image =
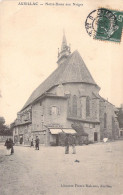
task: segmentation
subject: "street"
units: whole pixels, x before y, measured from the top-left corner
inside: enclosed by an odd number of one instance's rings
[[[15,151],[14,155],[6,156],[6,149],[4,145],[0,145],[0,195],[93,195],[123,195],[123,141],[114,141],[116,142],[100,143],[80,146],[76,146],[77,154],[72,154],[72,149],[70,146],[70,154],[64,154],[65,147],[50,147],[40,146],[40,150],[36,150],[33,148],[22,146],[14,146]]]

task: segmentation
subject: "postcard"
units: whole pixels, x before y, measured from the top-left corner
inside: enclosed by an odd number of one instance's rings
[[[123,181],[123,102],[123,11],[123,5],[122,0],[94,0],[33,0],[29,1],[23,0],[1,0],[0,3],[0,166],[0,195],[7,195],[73,195],[123,195],[123,189],[122,185]]]

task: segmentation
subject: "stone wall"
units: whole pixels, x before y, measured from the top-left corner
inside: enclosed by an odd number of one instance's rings
[[[40,140],[40,143],[48,145],[50,144],[50,141],[54,141],[55,137],[50,134],[49,129],[52,128],[70,128],[73,123],[78,121],[82,123],[84,130],[88,135],[89,140],[94,141],[99,141],[105,137],[113,139],[117,136],[117,124],[116,117],[114,111],[114,106],[107,101],[106,101],[98,95],[99,89],[98,87],[90,84],[69,83],[61,85],[54,87],[50,90],[48,92],[45,97],[32,104],[31,110],[32,110],[31,114],[32,118],[32,123],[29,127],[27,124],[18,126],[18,140],[20,139],[19,135],[23,135],[23,139],[25,143],[33,137],[35,140],[35,136],[38,135]],[[105,128],[104,121],[104,114],[106,114],[106,126]],[[87,98],[89,107],[87,110]],[[74,106],[72,105],[74,101]]]
[[[18,144],[19,142],[20,144],[20,140],[22,137],[22,144],[29,144],[31,140],[32,136],[32,125],[30,124],[25,124],[27,125],[22,125],[15,127],[14,126],[13,133],[13,138],[14,142]]]
[[[99,98],[98,98],[94,95],[97,95],[98,97],[99,88],[93,85],[87,84],[72,83],[68,84],[62,85],[62,93],[60,94],[63,94],[63,90],[64,90],[64,94],[69,93],[69,105],[71,108],[70,112],[69,113],[71,116],[73,113],[72,106],[73,96],[76,96],[77,98],[77,117],[83,119],[87,119],[98,120],[99,122]],[[86,101],[88,97],[90,101],[90,112],[89,116],[87,116],[86,109]],[[57,95],[57,92],[58,94],[60,87],[59,89],[59,85],[58,87],[54,87],[50,92]]]
[[[115,109],[114,105],[113,105],[107,101],[102,99],[100,99],[100,127],[101,141],[104,137],[108,137],[110,139],[117,139],[119,134],[118,125],[117,119],[114,111]],[[105,115],[106,117],[106,122],[105,119]],[[105,123],[107,124],[104,124]]]

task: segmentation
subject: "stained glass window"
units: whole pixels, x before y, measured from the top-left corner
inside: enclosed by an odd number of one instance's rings
[[[89,95],[86,99],[86,116],[90,116],[90,100]]]
[[[73,116],[77,116],[77,98],[75,94],[73,97]]]

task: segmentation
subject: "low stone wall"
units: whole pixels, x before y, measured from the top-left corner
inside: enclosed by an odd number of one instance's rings
[[[13,136],[4,136],[0,135],[0,142],[4,142],[8,139],[6,138],[10,139],[9,138],[13,139]]]

